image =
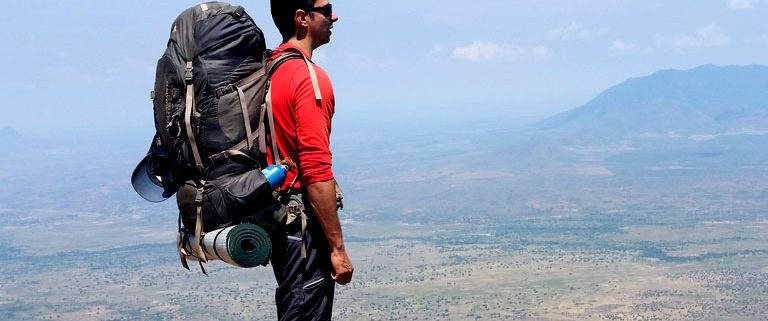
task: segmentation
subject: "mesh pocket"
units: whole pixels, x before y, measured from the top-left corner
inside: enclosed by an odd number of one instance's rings
[[[206,232],[238,222],[247,221],[257,223],[273,220],[273,216],[275,201],[269,184],[260,169],[256,168],[242,173],[224,175],[214,180],[208,181],[203,185],[201,196],[201,206],[203,226],[202,230]],[[197,216],[197,207],[195,200],[200,191],[192,181],[188,181],[178,190],[177,199],[181,219],[186,229],[191,231],[195,228]]]
[[[201,198],[201,213],[203,226],[202,231],[207,232],[231,224],[232,220],[229,218],[225,200],[221,189],[217,186],[212,184],[207,183],[203,186]],[[196,226],[197,214],[197,209],[196,198],[199,190],[192,181],[189,181],[181,187],[177,193],[177,201],[179,209],[179,214],[185,228],[190,231],[194,231]]]

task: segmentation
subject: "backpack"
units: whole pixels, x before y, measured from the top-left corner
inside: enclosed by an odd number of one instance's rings
[[[265,81],[263,59],[266,48],[263,34],[242,7],[220,2],[209,2],[187,9],[178,16],[173,25],[166,51],[158,61],[153,95],[155,128],[176,171],[181,177],[204,178],[217,174],[205,171],[222,160],[216,158],[224,150],[241,150],[256,160],[266,153],[263,121],[264,113]]]
[[[291,169],[291,160],[279,160],[273,131],[266,135],[273,121],[268,93],[269,77],[281,63],[290,59],[304,58],[309,67],[310,62],[299,52],[286,53],[267,64],[267,59],[273,52],[266,49],[263,33],[242,7],[221,2],[207,2],[183,11],[173,24],[166,51],[158,61],[154,88],[152,95],[156,133],[147,156],[137,167],[132,177],[133,188],[148,201],[159,202],[176,194],[179,211],[177,246],[182,265],[189,270],[186,258],[198,260],[204,274],[203,264],[208,258],[202,247],[202,237],[205,233],[241,223],[254,223],[271,231],[287,216],[280,192],[274,190],[283,184],[271,184],[262,171],[266,164],[266,143],[271,140],[275,164],[282,164]],[[266,265],[268,257],[261,264]]]

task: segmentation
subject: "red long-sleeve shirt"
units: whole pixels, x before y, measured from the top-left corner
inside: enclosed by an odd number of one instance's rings
[[[331,120],[335,110],[335,100],[330,79],[323,69],[313,64],[322,98],[320,102],[316,100],[312,83],[306,63],[303,59],[291,59],[284,62],[275,72],[271,78],[271,98],[276,129],[275,133],[280,156],[284,158],[290,157],[298,166],[299,179],[294,187],[298,188],[303,184],[326,181],[334,178],[331,167],[332,163],[332,156],[329,146],[329,141],[331,130]],[[283,187],[287,188],[297,174],[295,170],[289,172]],[[285,44],[276,47],[276,51],[290,47],[302,50],[297,47]],[[268,150],[268,160],[272,160],[272,152]],[[276,53],[272,58],[276,57],[281,53]]]

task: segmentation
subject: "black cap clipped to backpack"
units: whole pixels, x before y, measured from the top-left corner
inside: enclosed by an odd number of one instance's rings
[[[159,135],[156,134],[154,138],[147,154],[139,163],[134,170],[131,178],[131,182],[134,189],[139,195],[148,201],[153,202],[161,202],[171,197],[177,191],[179,186],[175,180],[171,169],[170,162],[160,140]]]

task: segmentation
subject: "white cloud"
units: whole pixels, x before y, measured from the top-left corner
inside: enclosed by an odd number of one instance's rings
[[[730,38],[726,35],[723,32],[717,25],[709,24],[698,29],[695,35],[683,35],[678,37],[674,42],[674,46],[680,48],[693,48],[704,47],[721,46],[726,45],[730,42]]]
[[[764,0],[728,0],[728,7],[733,10],[742,10],[751,9],[755,6],[754,5],[758,4]]]
[[[633,50],[637,47],[633,44],[630,44],[623,41],[623,40],[618,39],[613,41],[611,48],[612,49],[616,51],[624,52],[628,52]]]
[[[455,48],[452,53],[452,57],[455,58],[465,59],[471,61],[487,61],[509,59],[518,57],[524,54],[524,50],[518,47],[477,40],[470,45],[462,47]]]
[[[474,62],[483,61],[490,61],[509,60],[527,56],[531,56],[537,58],[544,58],[552,55],[552,53],[550,49],[542,45],[538,45],[533,47],[518,46],[514,46],[506,44],[502,44],[486,41],[477,40],[468,46],[458,47],[454,49],[451,55],[452,58],[463,59]]]
[[[595,32],[586,28],[580,23],[573,22],[567,26],[556,28],[549,31],[550,35],[563,40],[577,39],[578,40],[589,38],[595,35],[600,32]]]
[[[709,134],[697,134],[693,135],[690,135],[689,138],[690,140],[697,141],[708,141],[716,139],[718,136],[719,135]]]

